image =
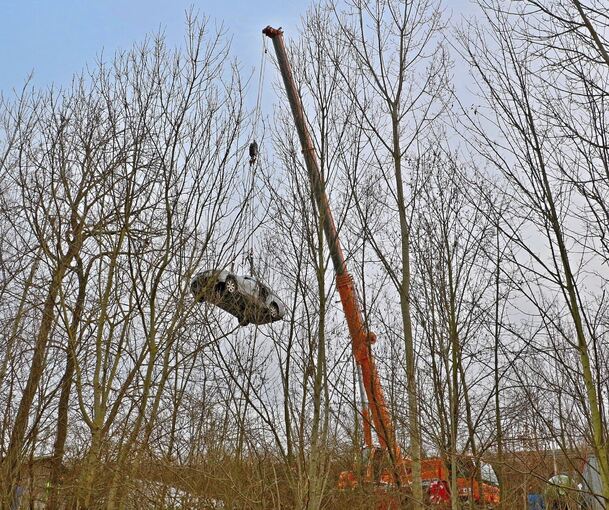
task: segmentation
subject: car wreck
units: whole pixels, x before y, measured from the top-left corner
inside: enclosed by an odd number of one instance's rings
[[[228,270],[209,269],[195,275],[190,284],[191,291],[195,299],[199,302],[208,302],[226,311],[237,318],[241,327],[251,323],[259,325],[274,322],[282,319],[286,311],[286,306],[266,283],[255,277],[238,275]]]

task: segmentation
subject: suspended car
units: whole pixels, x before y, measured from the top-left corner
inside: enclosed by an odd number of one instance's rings
[[[198,302],[208,302],[217,306],[238,318],[240,325],[244,326],[250,323],[257,324],[265,324],[280,320],[285,315],[286,307],[276,294],[261,280],[250,276],[243,276],[237,275],[227,270],[217,270],[213,269],[203,271],[195,275],[190,285],[191,291]]]

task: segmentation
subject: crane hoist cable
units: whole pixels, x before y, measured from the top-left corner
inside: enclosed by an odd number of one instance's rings
[[[251,142],[249,146],[249,166],[247,167],[248,177],[248,181],[246,187],[245,220],[245,224],[247,231],[247,242],[245,248],[245,260],[249,265],[250,274],[257,277],[254,261],[254,232],[255,226],[254,209],[252,206],[252,200],[255,194],[256,170],[258,162],[259,150],[259,146],[257,141],[259,125],[262,115],[262,100],[264,85],[265,66],[267,53],[266,38],[263,34],[262,39],[262,48],[258,74],[258,83],[256,101],[253,113],[252,132],[250,138]]]
[[[264,84],[264,80],[266,59],[267,51],[266,42],[266,38],[263,34],[262,39],[262,46],[261,57],[259,67],[258,86],[255,110],[254,111],[254,121],[253,125],[254,137],[254,142],[256,133],[257,135],[258,125],[261,117],[262,99]]]
[[[257,161],[258,153],[259,149],[257,141],[258,129],[261,117],[262,97],[263,93],[264,75],[267,51],[265,38],[263,35],[262,46],[262,50],[259,68],[258,83],[258,87],[255,106],[253,113],[252,134],[250,138],[252,140],[249,146],[250,166],[254,166]]]

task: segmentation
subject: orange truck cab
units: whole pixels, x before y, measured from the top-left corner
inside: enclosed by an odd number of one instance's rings
[[[457,487],[459,499],[463,501],[473,500],[477,504],[481,504],[491,508],[498,506],[500,499],[500,492],[496,475],[491,465],[486,463],[476,463],[472,456],[463,456],[458,459]],[[422,479],[427,502],[431,506],[439,508],[449,508],[451,503],[450,484],[450,470],[442,458],[432,458],[422,459],[421,463]],[[397,485],[393,473],[388,464],[386,453],[379,449],[374,448],[364,454],[363,472],[360,474],[362,483],[382,485],[389,487]],[[351,471],[344,471],[339,474],[338,489],[353,489],[359,485],[357,473]],[[412,482],[409,461],[405,461],[404,474],[400,484],[404,488],[408,488]]]

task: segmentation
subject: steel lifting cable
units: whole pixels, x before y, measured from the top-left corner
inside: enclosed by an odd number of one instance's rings
[[[252,200],[255,193],[254,189],[255,183],[256,169],[258,162],[257,154],[254,163],[250,159],[249,172],[249,180],[247,193],[248,195],[246,226],[248,230],[248,239],[246,249],[246,258],[249,259],[249,268],[252,275],[256,276],[253,259],[253,253],[254,243],[253,239],[254,225],[254,212],[252,206]],[[258,87],[252,127],[252,133],[250,138],[253,144],[257,144],[257,139],[258,129],[261,117],[263,88],[264,82],[264,75],[267,51],[266,44],[266,37],[262,36],[262,47],[258,77]],[[258,150],[259,146],[255,148]]]
[[[258,128],[258,124],[261,116],[261,108],[263,88],[265,67],[267,50],[266,45],[266,37],[262,34],[262,49],[260,63],[259,67],[258,88],[257,94],[256,105],[254,112],[254,127],[253,125],[254,134],[253,132],[254,138],[257,133]]]

